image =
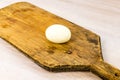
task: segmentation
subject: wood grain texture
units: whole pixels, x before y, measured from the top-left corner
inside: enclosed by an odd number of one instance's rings
[[[17,3],[7,7],[0,10],[0,36],[7,41],[23,52],[26,55],[32,59],[39,65],[44,68],[50,71],[69,71],[86,70],[90,70],[90,68],[91,64],[95,65],[94,63],[104,60],[102,58],[100,41],[100,37],[94,33],[79,26],[73,23],[48,12],[44,10],[34,6],[28,3],[22,2],[21,3]],[[61,24],[66,26],[70,29],[72,33],[72,37],[70,41],[64,44],[55,44],[48,41],[47,40],[44,35],[46,28],[53,24]],[[107,78],[102,77],[104,80],[105,78],[109,80],[108,75]],[[102,72],[101,74],[97,74],[102,76],[104,75]],[[115,68],[116,71],[120,72],[119,70]],[[107,73],[110,73],[108,70]],[[111,65],[105,64],[109,66]],[[96,68],[95,68],[96,70],[98,69]],[[113,68],[115,67],[110,67]]]
[[[0,12],[1,12],[1,15],[0,20],[2,21],[0,24],[1,37],[6,40],[25,53],[33,59],[41,66],[51,71],[60,71],[64,69],[64,71],[68,69],[69,70],[88,70],[91,63],[102,58],[101,54],[100,45],[99,36],[89,31],[70,22],[66,20],[52,14],[42,9],[36,7],[27,3],[23,3],[17,3],[2,9]],[[53,24],[61,24],[66,26],[70,29],[72,33],[72,37],[70,41],[68,43],[62,44],[55,44],[48,41],[47,40],[44,35],[46,28]]]
[[[90,68],[91,72],[92,72],[100,77],[104,80],[120,80],[120,70],[119,70],[116,68],[105,62],[101,61],[100,61],[98,62],[97,62],[91,65],[91,70]]]

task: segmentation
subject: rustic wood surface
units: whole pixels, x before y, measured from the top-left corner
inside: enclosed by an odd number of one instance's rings
[[[99,76],[104,79],[110,80],[119,80],[120,78],[120,71],[117,69],[104,62],[101,63],[102,59],[101,51],[100,40],[99,36],[90,31],[87,30],[64,19],[54,15],[50,13],[32,5],[28,3],[20,2],[22,3],[17,3],[13,5],[7,7],[0,10],[0,36],[4,39],[9,42],[24,53],[29,57],[34,60],[37,64],[46,69],[50,71],[69,71],[86,70],[90,70],[91,68],[91,71]],[[72,32],[72,36],[71,40],[67,43],[63,44],[55,44],[48,41],[46,39],[44,35],[46,28],[53,24],[62,24],[68,27],[69,27]],[[112,72],[110,71],[112,68]],[[97,65],[96,63],[97,61]],[[92,67],[91,65],[92,63]]]
[[[0,10],[1,14],[0,19],[0,29],[1,37],[12,44],[23,52],[29,56],[39,64],[45,68],[51,71],[57,71],[62,68],[76,69],[81,70],[81,68],[89,70],[88,69],[88,68],[92,62],[96,61],[102,58],[101,54],[100,41],[99,36],[89,31],[70,22],[66,20],[56,16],[42,9],[36,7],[32,5],[27,3],[21,2],[22,3],[17,3],[10,6],[4,8]],[[72,37],[70,41],[64,44],[55,44],[48,41],[45,37],[45,32],[46,28],[54,24],[61,24],[66,26],[70,29],[72,33]],[[79,68],[75,68],[78,66],[79,66]]]
[[[120,57],[120,45],[120,23],[119,25],[120,17],[120,1],[118,0],[73,0],[25,0],[23,1],[27,1],[33,4],[51,12],[62,17],[88,29],[100,35],[101,36],[102,48],[102,49],[104,60],[108,62],[116,67],[120,69],[120,63],[119,65]],[[34,77],[37,80],[54,80],[52,79],[59,80],[101,80],[100,78],[89,72],[80,72],[82,71],[76,72],[69,72],[53,73],[46,70],[40,67],[34,63],[28,58],[26,57],[18,50],[4,40],[2,39],[0,39],[0,64],[0,79],[5,80],[33,80]],[[20,1],[22,0],[1,0],[0,3],[0,8],[2,8],[6,6],[16,2]]]
[[[91,70],[90,68],[91,72],[92,72],[100,77],[104,80],[120,80],[120,70],[119,70],[116,68],[107,63],[102,61],[99,61],[91,65]]]

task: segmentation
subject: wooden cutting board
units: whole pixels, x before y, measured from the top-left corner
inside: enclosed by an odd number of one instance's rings
[[[30,58],[36,63],[47,70],[56,72],[61,71],[90,71],[94,73],[100,77],[105,80],[120,80],[120,71],[109,64],[103,61],[100,42],[100,37],[94,33],[79,26],[69,21],[59,17],[49,12],[35,6],[29,3],[23,2],[19,2],[6,7],[0,10],[0,37],[9,42],[23,53]],[[72,37],[70,41],[66,43],[62,44],[58,44],[52,43],[47,40],[45,36],[45,32],[46,28],[54,24],[61,24],[66,26],[70,29],[72,33]]]

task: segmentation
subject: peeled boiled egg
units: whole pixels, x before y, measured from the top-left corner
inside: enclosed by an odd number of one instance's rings
[[[46,38],[50,41],[54,43],[64,43],[69,41],[71,37],[71,33],[70,29],[63,25],[59,24],[55,24],[50,26],[46,29],[45,34]]]

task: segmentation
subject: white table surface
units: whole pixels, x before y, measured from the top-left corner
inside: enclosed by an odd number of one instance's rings
[[[120,0],[23,0],[29,2],[30,2],[38,6],[55,14],[73,22],[86,28],[96,33],[101,36],[102,48],[103,56],[105,61],[111,64],[120,69]],[[55,73],[49,72],[40,67],[34,63],[20,52],[4,40],[0,39],[0,80],[102,80],[90,72],[69,72]],[[2,8],[8,5],[13,3],[23,1],[21,0],[0,0],[0,8]]]

